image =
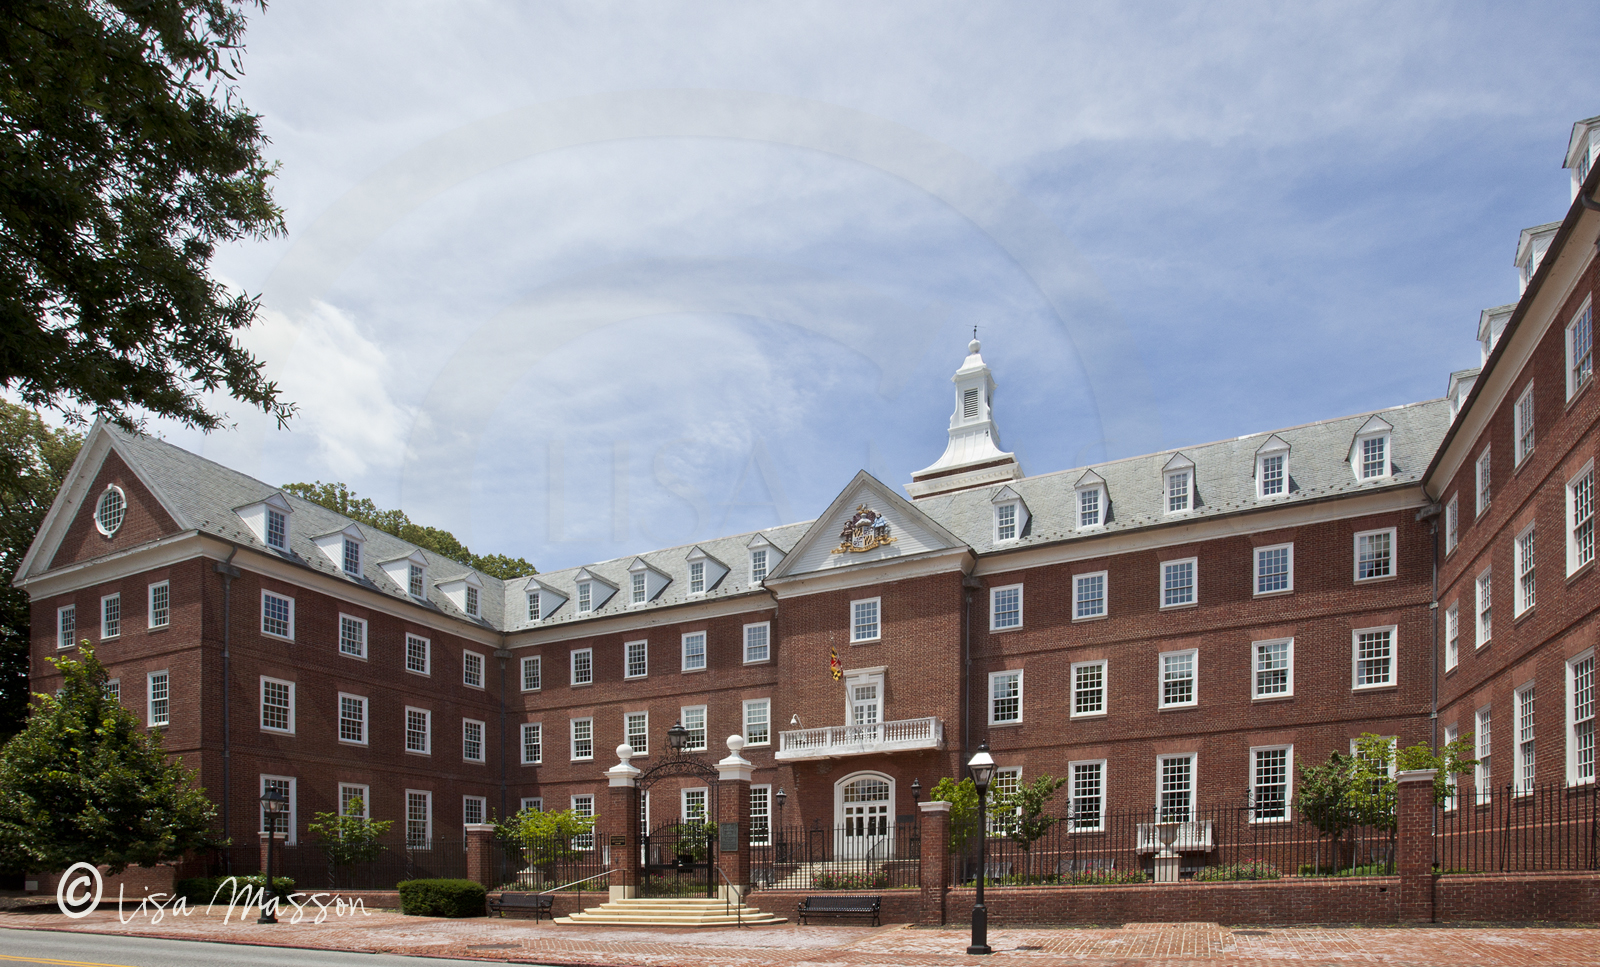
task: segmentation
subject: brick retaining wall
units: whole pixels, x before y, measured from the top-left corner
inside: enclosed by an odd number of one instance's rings
[[[1436,918],[1438,922],[1483,921],[1521,921],[1600,922],[1600,873],[1518,873],[1506,875],[1444,875],[1437,878],[1435,890]]]

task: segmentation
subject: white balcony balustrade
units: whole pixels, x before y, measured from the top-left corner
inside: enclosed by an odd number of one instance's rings
[[[1213,848],[1213,825],[1211,819],[1176,823],[1176,836],[1171,847],[1174,852],[1210,852]],[[1152,823],[1139,823],[1137,830],[1137,852],[1144,853],[1159,852],[1163,849],[1160,828],[1164,824]]]
[[[936,716],[855,726],[834,726],[781,732],[776,760],[813,760],[888,752],[943,749],[942,720]]]

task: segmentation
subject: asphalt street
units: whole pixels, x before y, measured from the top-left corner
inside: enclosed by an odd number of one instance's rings
[[[266,947],[0,928],[0,967],[15,964],[61,967],[213,967],[220,964],[248,967],[414,967],[430,964],[462,965],[479,962],[448,959]]]

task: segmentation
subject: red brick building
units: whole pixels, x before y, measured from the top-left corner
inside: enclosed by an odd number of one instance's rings
[[[1593,479],[1597,406],[1589,353],[1600,217],[1588,168],[1600,122],[1583,123],[1568,164],[1584,166],[1567,218],[1524,239],[1535,272],[1515,308],[1485,313],[1485,366],[1452,377],[1449,398],[1031,477],[1001,447],[992,412],[996,388],[975,340],[955,376],[949,449],[900,492],[862,472],[815,520],[507,581],[480,574],[170,445],[96,425],[17,579],[34,598],[33,688],[51,689],[50,657],[91,639],[129,707],[158,729],[226,810],[227,833],[246,842],[262,826],[256,800],[271,785],[290,794],[294,837],[312,813],[346,808],[356,798],[421,841],[521,807],[600,809],[616,746],[629,743],[646,769],[664,752],[666,728],[681,721],[694,747],[719,755],[724,737],[741,733],[754,768],[753,816],[887,836],[912,815],[912,782],[927,790],[987,740],[1008,781],[1047,772],[1069,778],[1070,807],[1083,822],[1109,811],[1252,805],[1268,817],[1293,797],[1295,770],[1373,731],[1407,745],[1475,731],[1479,709],[1492,721],[1491,782],[1518,776],[1593,783]],[[707,789],[658,784],[645,806],[652,827],[703,809]],[[1492,632],[1472,645],[1478,575],[1490,574]],[[1477,511],[1477,465],[1487,449],[1489,496]]]

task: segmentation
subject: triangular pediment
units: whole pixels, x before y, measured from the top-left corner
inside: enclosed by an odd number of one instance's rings
[[[1187,469],[1193,469],[1195,465],[1193,461],[1181,452],[1175,452],[1162,468],[1163,473],[1172,472]]]
[[[1393,425],[1379,416],[1375,415],[1367,420],[1357,432],[1355,436],[1360,437],[1389,432],[1393,430]]]
[[[769,581],[810,573],[888,562],[967,546],[958,537],[864,470],[855,477],[768,576]]]
[[[1270,435],[1256,451],[1258,456],[1281,452],[1286,452],[1291,449],[1289,444],[1275,433]]]
[[[1074,486],[1075,489],[1085,489],[1093,487],[1103,487],[1105,484],[1105,478],[1092,469],[1089,469],[1078,479]]]

